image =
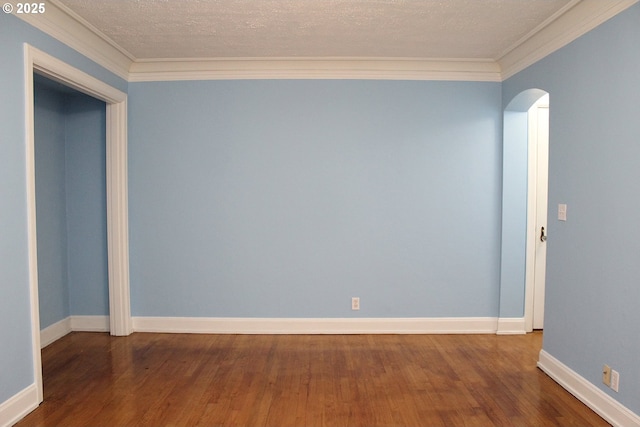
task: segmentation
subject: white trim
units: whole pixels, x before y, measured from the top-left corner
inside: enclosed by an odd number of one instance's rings
[[[128,96],[123,92],[82,71],[77,69],[53,56],[30,45],[25,43],[25,48],[31,61],[28,72],[31,74],[35,71],[63,84],[91,96],[104,101],[109,104],[116,104],[126,102]]]
[[[525,328],[525,318],[499,318],[498,321],[496,335],[518,335],[526,333]]]
[[[554,21],[549,23],[537,33],[529,35],[527,39],[497,60],[502,70],[502,79],[505,80],[552,53],[565,46],[624,10],[636,3],[639,0],[617,0],[613,1],[583,0],[574,5],[565,13],[557,17]]]
[[[71,318],[67,317],[45,328],[40,331],[40,345],[42,349],[54,342],[63,337],[72,331],[71,322]]]
[[[46,13],[38,14],[15,14],[15,16],[72,48],[123,79],[127,80],[129,68],[134,58],[127,52],[76,14],[72,12],[65,6],[54,0],[48,0],[46,4]]]
[[[190,333],[248,334],[491,334],[496,332],[496,318],[214,318],[180,317],[133,317],[133,324],[135,332]]]
[[[530,333],[533,329],[534,298],[535,278],[536,252],[537,230],[537,204],[538,196],[537,191],[538,173],[537,156],[538,158],[537,143],[537,134],[538,128],[537,115],[532,115],[529,108],[527,112],[527,154],[528,158],[527,171],[527,196],[526,229],[525,258],[525,287],[524,312],[525,330]],[[533,108],[534,103],[530,108]]]
[[[537,255],[536,251],[537,237],[538,180],[538,114],[532,114],[531,109],[535,107],[539,100],[531,106],[527,112],[527,153],[528,157],[527,174],[527,203],[526,226],[525,261],[525,294],[524,307],[525,329],[529,332],[533,330],[534,305],[534,297]]]
[[[541,369],[564,388],[614,426],[636,427],[640,427],[640,417],[580,375],[545,351],[541,349],[537,366]]]
[[[48,0],[46,14],[21,14],[16,16],[53,37],[117,75],[131,82],[148,81],[232,79],[358,79],[482,81],[503,81],[564,46],[636,3],[639,0],[612,0],[607,2],[595,0],[573,0],[564,7],[509,48],[499,58],[482,60],[472,59],[398,58],[231,58],[205,59],[155,59],[139,60],[95,27],[57,0]]]
[[[34,383],[0,404],[0,427],[7,427],[16,423],[36,408],[42,400],[37,396],[39,395],[36,384]]]
[[[501,82],[500,67],[492,60],[461,60],[439,59],[434,60],[402,58],[226,58],[214,59],[184,59],[180,60],[164,59],[137,61],[130,66],[129,82],[191,80],[265,79],[358,79],[397,80],[433,80]]]
[[[73,331],[94,332],[110,332],[110,323],[109,316],[76,316],[69,316],[41,330],[39,335],[42,349]]]
[[[528,40],[535,36],[537,34],[544,31],[544,29],[558,19],[563,15],[567,13],[580,2],[584,0],[570,0],[569,2],[554,13],[526,34],[514,43],[508,47],[498,55],[498,58],[502,58],[513,51],[517,50],[521,46]]]
[[[74,315],[69,317],[70,323],[71,331],[96,332],[110,332],[110,321],[109,316],[102,316]]]
[[[43,400],[43,390],[40,334],[39,301],[38,278],[37,245],[36,213],[35,176],[35,152],[33,86],[34,52],[26,43],[24,48],[25,92],[25,137],[27,216],[28,254],[31,332],[33,372],[37,395],[38,403]]]
[[[108,104],[106,108],[107,131],[106,136],[107,212],[109,294],[110,318],[110,330],[112,335],[123,336],[129,335],[132,331],[130,304],[129,234],[128,227],[128,196],[127,117],[127,102],[125,94],[123,102]]]

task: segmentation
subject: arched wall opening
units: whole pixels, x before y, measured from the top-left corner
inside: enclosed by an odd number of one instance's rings
[[[521,334],[531,330],[527,320],[528,314],[526,301],[527,227],[529,159],[528,151],[529,143],[529,128],[528,111],[534,104],[548,93],[540,89],[528,89],[515,96],[505,108],[503,120],[503,170],[502,193],[502,223],[499,319],[497,329],[497,334]]]

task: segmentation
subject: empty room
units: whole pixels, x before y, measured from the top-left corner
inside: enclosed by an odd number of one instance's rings
[[[128,1],[52,0],[27,4],[8,0],[0,14],[0,354],[0,426],[124,425],[333,426],[593,425],[640,426],[640,262],[640,167],[640,4],[635,0],[408,0]]]

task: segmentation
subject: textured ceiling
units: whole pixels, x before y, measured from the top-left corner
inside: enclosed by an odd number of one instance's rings
[[[576,2],[568,0],[254,0],[57,0],[107,36],[134,59],[235,58],[283,58],[324,57],[492,59],[496,60],[513,48],[550,18]]]

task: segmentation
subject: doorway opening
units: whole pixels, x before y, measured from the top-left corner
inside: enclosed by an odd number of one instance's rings
[[[72,330],[109,331],[108,276],[106,214],[106,103],[35,73],[34,78],[34,139],[39,298],[41,346],[44,347]]]
[[[112,335],[129,335],[132,331],[130,308],[129,276],[127,175],[127,134],[126,127],[127,95],[107,84],[25,43],[24,49],[25,65],[24,69],[25,95],[25,136],[27,183],[27,207],[31,334],[34,376],[39,402],[43,401],[43,396],[38,277],[38,252],[37,247],[35,161],[34,114],[34,72],[106,103],[106,181],[108,285],[109,291],[109,330]]]
[[[528,111],[528,167],[527,234],[525,294],[525,327],[528,333],[534,329],[542,331],[544,324],[544,303],[546,272],[548,196],[549,125],[549,95],[545,94]]]
[[[543,329],[544,284],[546,253],[548,166],[549,94],[542,89],[528,89],[515,96],[505,108],[503,119],[503,182],[502,207],[502,239],[498,334],[519,334],[534,331],[534,302],[538,310],[535,329]]]

